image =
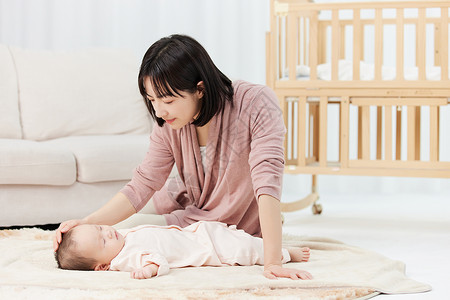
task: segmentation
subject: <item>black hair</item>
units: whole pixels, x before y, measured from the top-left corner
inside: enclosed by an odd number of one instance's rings
[[[71,229],[66,233],[62,234],[62,239],[61,243],[58,248],[54,254],[55,259],[59,268],[61,269],[85,271],[90,270],[94,270],[95,265],[96,261],[92,258],[85,257],[79,254],[77,250],[77,245],[73,237],[73,230]]]
[[[151,116],[156,120],[159,126],[163,126],[165,121],[161,118],[157,117],[154,109],[151,103],[148,99],[144,84],[145,79],[149,78],[157,98],[162,97],[180,95],[179,91],[194,93],[198,89],[197,84],[202,80],[204,85],[201,109],[198,118],[192,123],[197,126],[202,126],[208,123],[215,114],[222,111],[225,106],[226,101],[232,102],[234,93],[231,80],[217,68],[208,54],[201,44],[191,37],[184,35],[175,34],[167,37],[162,38],[149,47],[143,58],[138,77],[138,83],[140,92],[144,99]]]

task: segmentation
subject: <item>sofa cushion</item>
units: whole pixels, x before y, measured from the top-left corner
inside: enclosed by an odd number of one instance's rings
[[[74,183],[76,178],[76,165],[74,157],[72,153],[63,149],[59,149],[39,142],[15,139],[0,139],[0,184],[18,184],[63,185],[70,185]]]
[[[84,183],[104,182],[106,181],[127,180],[131,179],[133,171],[141,162],[144,158],[149,146],[149,134],[145,135],[121,135],[99,136],[83,136],[62,138],[44,142],[44,143],[53,147],[72,152],[76,158],[77,166],[77,181]]]
[[[92,49],[83,51],[65,52],[34,51],[15,48],[10,48],[15,61],[20,93],[20,108],[24,139],[37,140],[45,140],[68,136],[83,135],[130,134],[139,134],[148,133],[150,129],[149,116],[142,97],[139,93],[137,84],[138,64],[134,55],[130,52],[123,50]]]
[[[0,123],[0,138],[21,138],[22,136],[19,113],[17,77],[10,51],[6,46],[0,44]]]

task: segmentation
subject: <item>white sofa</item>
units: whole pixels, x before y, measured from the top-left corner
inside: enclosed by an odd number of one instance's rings
[[[52,52],[27,50],[0,45],[0,226],[54,224],[67,219],[83,217],[98,208],[112,197],[131,177],[133,169],[141,162],[148,148],[151,120],[137,86],[138,62],[132,53],[120,50],[95,49],[72,52]]]

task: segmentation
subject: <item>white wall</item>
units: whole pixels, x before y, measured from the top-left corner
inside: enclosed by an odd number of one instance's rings
[[[191,35],[204,45],[219,68],[231,78],[239,78],[259,83],[265,83],[265,33],[269,28],[269,0],[41,0],[0,0],[0,43],[18,46],[31,49],[68,50],[93,47],[131,48],[139,61],[150,44],[162,37],[176,32]],[[325,193],[376,192],[427,192],[450,193],[450,180],[446,179],[398,178],[380,177],[319,176],[319,190]],[[302,175],[285,175],[285,192],[304,194],[310,189],[310,176]],[[318,0],[315,2],[339,2],[331,0]]]

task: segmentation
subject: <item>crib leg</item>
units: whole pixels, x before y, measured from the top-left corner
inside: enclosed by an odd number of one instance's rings
[[[312,175],[312,194],[313,194],[317,197],[312,205],[312,211],[314,215],[321,214],[323,209],[322,205],[319,203],[316,202],[320,199],[318,192],[317,194],[317,175],[313,174],[315,175]]]
[[[290,203],[281,203],[281,211],[284,212],[291,212],[303,209],[311,205],[312,205],[312,209],[314,214],[320,214],[322,211],[322,205],[318,203],[315,203],[319,200],[319,196],[317,192],[317,180],[316,175],[312,175],[312,192],[304,198]]]

